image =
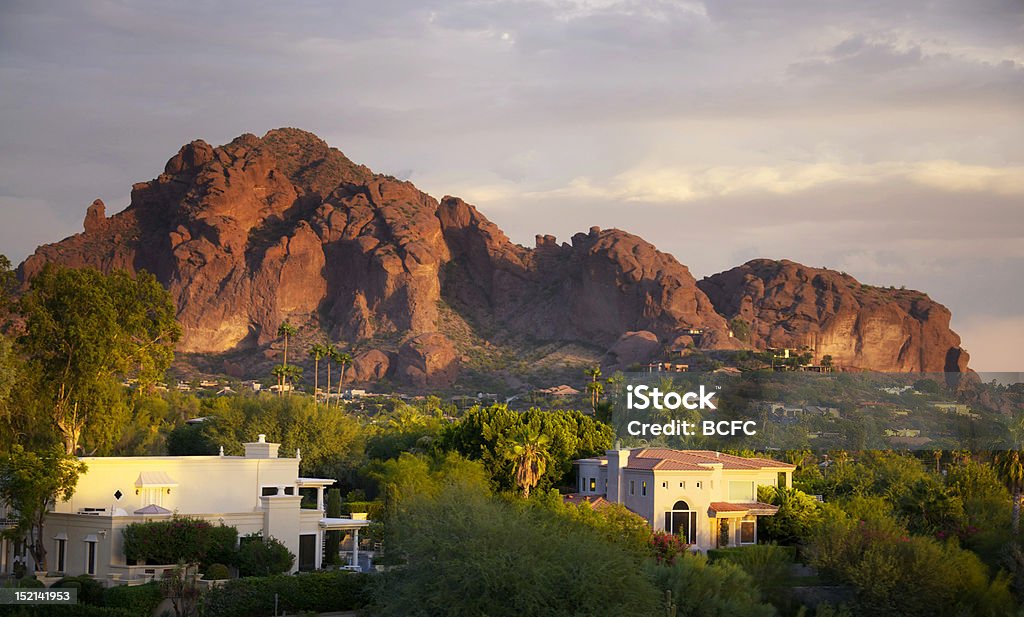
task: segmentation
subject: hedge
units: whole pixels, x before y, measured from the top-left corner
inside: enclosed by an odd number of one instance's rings
[[[356,610],[367,605],[370,598],[370,575],[350,572],[316,572],[266,577],[251,577],[231,580],[222,586],[210,589],[203,597],[203,616],[208,617],[268,617],[273,614],[277,593],[279,610],[291,613],[305,611],[320,612]]]
[[[0,605],[0,617],[137,617],[137,613],[122,608],[104,607],[80,603],[73,605],[50,605],[24,606]]]
[[[238,536],[236,528],[228,526],[215,526],[202,519],[176,516],[169,520],[129,524],[123,531],[125,557],[130,562],[146,562],[154,564],[175,564],[180,561],[206,563],[232,563]]]
[[[126,609],[138,617],[151,617],[154,612],[163,599],[163,595],[159,583],[155,581],[143,585],[135,586],[121,585],[107,588],[104,593],[104,603],[106,607]]]
[[[343,514],[349,515],[353,512],[371,513],[383,505],[381,501],[364,501],[360,502],[346,502],[341,505],[341,510]]]
[[[743,552],[750,549],[759,550],[753,546],[772,546],[774,551],[778,551],[784,553],[788,562],[795,562],[797,558],[797,546],[783,546],[771,544],[769,545],[754,545],[749,547],[741,546],[707,550],[707,555],[709,562],[722,561],[727,561],[735,563],[742,560],[744,556]]]
[[[52,584],[50,588],[74,588],[78,590],[77,595],[78,603],[82,603],[97,606],[104,606],[104,588],[101,582],[88,575],[81,575],[72,577],[64,577]]]

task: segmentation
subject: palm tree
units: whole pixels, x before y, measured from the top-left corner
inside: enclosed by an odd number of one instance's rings
[[[335,359],[336,363],[340,366],[340,372],[338,382],[339,408],[341,399],[346,367],[352,363],[352,357],[348,352],[340,351],[336,354]]]
[[[273,367],[272,371],[272,375],[276,377],[278,386],[279,387],[278,394],[279,396],[281,394],[284,388],[284,380],[288,373],[287,369],[284,365],[278,364]]]
[[[277,334],[284,337],[283,363],[282,365],[285,370],[287,369],[287,358],[289,341],[290,337],[294,336],[298,331],[296,327],[292,325],[289,321],[286,320],[279,326]],[[279,384],[283,384],[282,380]]]
[[[547,456],[546,446],[550,440],[547,436],[534,431],[523,431],[512,450],[512,461],[515,471],[515,483],[523,492],[524,498],[528,498],[532,488],[536,486],[546,470]]]
[[[307,352],[309,356],[314,359],[314,400],[315,406],[318,405],[318,391],[319,361],[326,356],[326,346],[319,343],[314,343]]]
[[[584,370],[586,375],[591,378],[591,382],[586,386],[591,395],[591,406],[596,410],[600,395],[603,391],[603,385],[598,382],[602,374],[599,366]]]
[[[323,344],[324,350],[324,357],[326,361],[327,369],[326,401],[328,409],[330,406],[331,384],[331,367],[338,353],[338,351],[333,344],[326,340]]]
[[[1024,492],[1024,465],[1020,450],[1009,450],[996,455],[994,467],[997,473],[1009,490],[1012,496],[1012,529],[1015,536],[1019,532],[1022,490]]]

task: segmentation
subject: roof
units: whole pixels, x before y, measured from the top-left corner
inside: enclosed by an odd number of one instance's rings
[[[563,502],[567,504],[589,504],[594,509],[599,509],[612,505],[603,495],[590,495],[578,493],[572,493],[563,495]]]
[[[763,470],[767,469],[790,470],[795,469],[795,465],[766,458],[750,458],[736,456],[714,451],[692,450],[676,450],[664,448],[637,448],[630,451],[626,469],[637,470],[700,471],[711,471],[717,464],[728,470]],[[601,456],[597,459],[607,463],[608,456]]]
[[[711,502],[709,510],[709,514],[713,517],[718,514],[731,513],[762,515],[773,515],[777,512],[779,508],[773,505],[760,502],[739,503],[719,502]]]
[[[173,514],[170,510],[154,504],[151,504],[134,511],[134,514],[139,515],[164,515]]]
[[[135,483],[136,488],[143,488],[152,487],[156,488],[177,487],[179,484],[164,471],[142,471]]]

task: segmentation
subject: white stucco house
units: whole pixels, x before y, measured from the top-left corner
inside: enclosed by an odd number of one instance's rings
[[[176,513],[238,528],[239,537],[256,532],[281,540],[296,557],[293,571],[318,569],[322,563],[325,530],[343,530],[354,534],[358,552],[358,532],[370,523],[363,518],[324,518],[324,489],[335,480],[299,477],[299,459],[278,457],[279,444],[267,442],[263,434],[257,441],[245,444],[244,456],[192,456],[82,457],[89,469],[79,478],[74,495],[68,501],[57,503],[45,519],[49,571],[70,575],[89,574],[114,584],[159,576],[163,574],[148,566],[126,564],[122,531],[129,524],[170,518]],[[353,563],[359,563],[357,551]]]
[[[757,501],[757,487],[762,486],[791,487],[794,465],[765,458],[745,458],[713,451],[675,450],[660,448],[611,449],[603,456],[575,461],[580,499],[602,497],[609,502],[621,504],[647,520],[655,530],[679,534],[697,550],[757,543],[757,517],[775,515],[777,507]]]

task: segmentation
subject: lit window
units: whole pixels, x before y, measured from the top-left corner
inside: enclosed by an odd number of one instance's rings
[[[596,479],[594,478],[590,478],[590,491],[595,493],[596,489]]]
[[[643,480],[641,487],[641,495],[646,497],[647,493],[647,482]]]

